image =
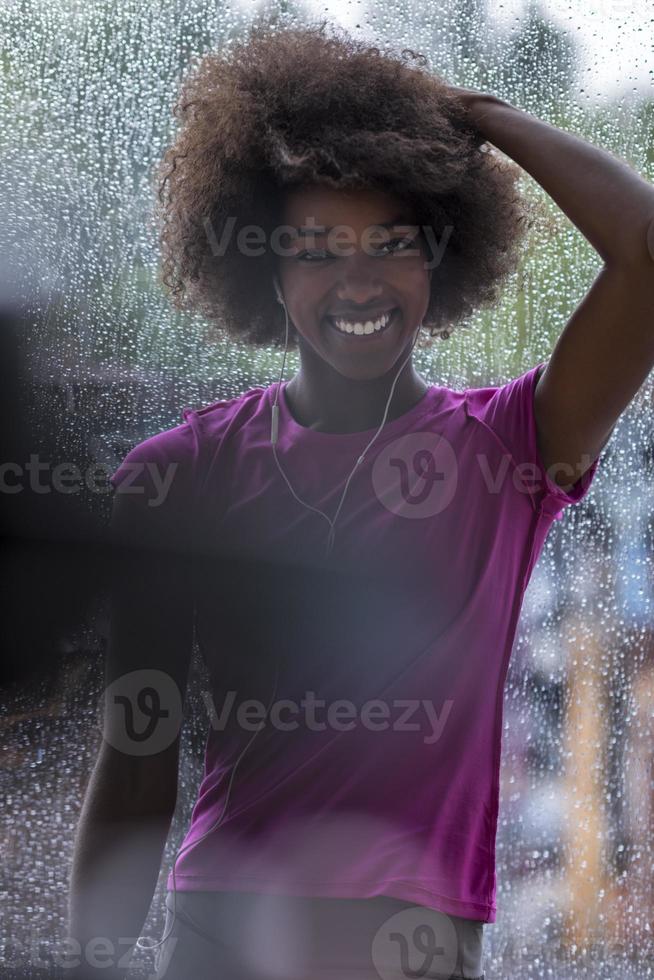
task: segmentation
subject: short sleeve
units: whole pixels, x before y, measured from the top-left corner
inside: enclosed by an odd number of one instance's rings
[[[189,527],[189,516],[193,514],[198,454],[197,437],[192,427],[185,420],[183,424],[149,437],[132,448],[109,478],[114,490],[114,496],[122,498],[114,503],[113,532],[117,537],[143,534],[143,538],[163,544],[178,542]]]
[[[544,466],[538,450],[536,422],[534,412],[534,392],[540,374],[547,362],[543,361],[516,378],[500,386],[485,388],[469,389],[465,391],[467,412],[490,429],[505,448],[520,473],[522,481],[533,502],[535,508],[555,519],[560,519],[566,506],[580,502],[588,492],[598,467],[599,455],[584,473],[566,492],[553,480]]]

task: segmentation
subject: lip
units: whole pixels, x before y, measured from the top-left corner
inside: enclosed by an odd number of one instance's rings
[[[376,309],[371,309],[362,314],[363,318],[360,322],[365,322],[370,319],[374,320],[386,312],[396,308],[385,305]],[[339,311],[332,312],[326,315],[336,318],[337,319],[341,318],[353,320],[361,312],[356,310],[343,312]]]
[[[391,318],[382,330],[374,332],[370,334],[363,334],[345,333],[337,328],[329,315],[325,317],[327,323],[334,333],[335,333],[345,341],[352,343],[362,342],[367,343],[373,342],[382,337],[397,323],[401,315],[399,307],[394,307],[392,313]]]

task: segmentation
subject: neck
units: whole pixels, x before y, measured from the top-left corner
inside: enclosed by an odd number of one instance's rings
[[[399,367],[398,363],[385,375],[371,380],[354,380],[346,378],[334,371],[320,370],[311,371],[303,361],[298,372],[289,382],[285,390],[288,406],[296,422],[304,427],[327,433],[346,434],[376,428],[381,424],[393,381]],[[410,358],[397,379],[385,421],[389,422],[409,411],[424,395],[430,387],[417,372]]]

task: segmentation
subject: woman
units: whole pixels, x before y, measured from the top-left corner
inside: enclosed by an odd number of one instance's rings
[[[166,928],[156,947],[157,977],[483,977],[482,924],[495,922],[495,856],[504,681],[525,588],[552,521],[587,492],[613,426],[654,363],[648,311],[653,292],[647,229],[654,213],[653,189],[613,157],[488,95],[455,88],[399,59],[320,27],[278,32],[255,26],[244,43],[202,59],[178,101],[183,127],[163,160],[160,189],[164,280],[177,304],[219,320],[233,339],[255,346],[285,343],[280,382],[184,414],[183,423],[134,447],[114,476],[116,534],[146,542],[157,557],[118,587],[107,671],[106,745],[82,830],[72,891],[72,935],[127,934],[145,919],[176,800],[181,703],[186,686],[192,617],[212,684],[204,777],[185,839],[168,879]],[[516,265],[531,209],[515,190],[520,169],[490,149],[486,139],[530,171],[605,259],[602,273],[568,324],[551,357],[503,386],[454,390],[425,382],[410,361],[421,327],[444,338],[474,310],[494,302]],[[127,707],[138,705],[153,722],[137,752],[125,736]],[[109,807],[116,816],[113,863],[92,834]],[[282,380],[288,345],[298,345],[301,367],[288,383]],[[162,544],[174,558],[175,577],[160,563]],[[192,555],[192,573],[177,558],[179,548]],[[620,331],[621,359],[612,355]]]

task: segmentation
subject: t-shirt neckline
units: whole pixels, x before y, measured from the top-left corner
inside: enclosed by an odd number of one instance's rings
[[[335,445],[350,442],[354,444],[368,440],[378,431],[383,415],[376,426],[372,428],[349,433],[329,433],[309,428],[299,424],[292,415],[286,397],[286,388],[289,382],[283,382],[280,389],[279,400],[279,423],[280,437],[284,431],[295,436],[320,442],[326,445],[331,444]],[[403,430],[410,423],[421,416],[431,404],[432,398],[437,389],[436,385],[430,385],[421,398],[407,411],[393,420],[385,423],[380,433],[380,437]],[[279,385],[279,381],[271,386],[271,401],[274,402],[275,389]]]

